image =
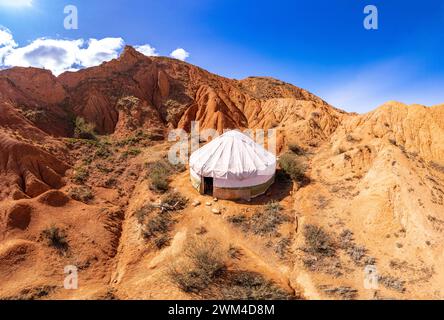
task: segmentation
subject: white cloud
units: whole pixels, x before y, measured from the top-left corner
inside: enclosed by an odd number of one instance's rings
[[[87,40],[81,39],[72,40],[44,38],[39,38],[31,42],[25,46],[18,45],[9,29],[0,26],[0,69],[8,68],[13,66],[42,68],[51,70],[56,76],[66,71],[76,71],[83,68],[95,66],[118,57],[125,44],[123,38],[114,38],[92,39]],[[148,44],[134,46],[136,50],[147,56],[157,56],[158,54],[155,48]],[[189,57],[189,53],[180,48],[172,51],[171,56],[177,59],[184,60]]]
[[[18,45],[17,44],[14,40],[12,35],[9,29],[5,28],[0,26],[0,47],[5,46],[10,46],[14,47]]]
[[[105,61],[117,58],[119,53],[124,46],[124,42],[122,38],[118,38],[90,39],[86,41],[82,39],[72,40],[68,40],[41,38],[35,40],[23,47],[18,46],[9,30],[5,28],[0,28],[0,68],[16,66],[27,67],[37,67],[51,70],[56,76],[66,71],[74,71],[85,67],[89,67],[98,65]]]
[[[105,61],[108,61],[118,57],[119,51],[124,47],[124,42],[122,38],[105,38],[100,40],[94,39],[90,39],[88,42],[88,46],[84,49],[80,49],[78,54],[79,60],[79,64],[85,67],[89,67],[98,65]]]
[[[9,29],[0,26],[0,69],[3,65],[4,57],[9,53],[16,47],[17,47],[17,43],[15,42],[11,33]]]
[[[184,61],[190,56],[189,52],[188,52],[182,48],[178,48],[170,53],[170,56],[176,59]]]
[[[0,0],[0,6],[5,7],[32,7],[33,1],[34,0]]]
[[[135,49],[139,52],[145,55],[146,56],[158,56],[158,54],[155,48],[149,45],[150,44],[147,44],[143,45],[135,46]]]

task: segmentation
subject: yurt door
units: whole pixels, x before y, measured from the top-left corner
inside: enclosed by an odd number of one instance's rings
[[[211,177],[204,177],[204,194],[212,195],[213,193],[213,178]]]

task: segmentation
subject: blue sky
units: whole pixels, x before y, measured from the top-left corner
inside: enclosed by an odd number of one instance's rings
[[[252,75],[272,76],[309,90],[337,107],[361,113],[370,111],[386,101],[391,100],[429,105],[444,103],[444,1],[436,0],[409,1],[387,0],[303,0],[274,1],[198,0],[177,1],[169,0],[126,0],[109,1],[89,0],[0,0],[0,25],[8,29],[17,48],[29,45],[39,38],[62,40],[122,38],[126,44],[137,45],[149,44],[161,55],[168,55],[177,48],[184,48],[190,55],[186,60],[215,73],[232,78],[242,78]],[[377,5],[379,15],[379,29],[370,31],[363,27],[364,14],[362,9],[369,4]],[[79,30],[65,30],[63,24],[64,16],[63,9],[68,4],[77,5],[79,17]],[[90,54],[96,54],[99,46],[105,46],[110,58],[120,43],[110,41],[98,42],[82,61],[85,66],[93,65],[97,59]]]

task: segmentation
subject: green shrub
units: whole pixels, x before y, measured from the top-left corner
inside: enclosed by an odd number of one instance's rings
[[[83,167],[78,167],[77,169],[76,167],[72,180],[77,184],[84,184],[88,178],[89,176],[89,172],[87,168]]]
[[[139,131],[134,135],[126,138],[117,142],[116,144],[118,147],[129,146],[135,146],[143,142],[146,143],[151,141],[151,135],[143,132],[144,131]]]
[[[26,118],[32,122],[35,122],[33,123],[47,119],[47,111],[43,109],[29,109],[27,110],[23,110],[22,113],[24,116]]]
[[[169,186],[169,178],[172,173],[172,169],[170,164],[164,159],[157,161],[148,165],[148,176],[151,181],[150,188],[155,191],[160,192],[164,192],[168,190]]]
[[[180,163],[175,165],[170,163],[167,157],[166,157],[151,163],[147,163],[146,166],[148,171],[147,176],[150,180],[150,189],[157,192],[166,192],[169,188],[169,180],[171,175],[175,173],[179,173],[186,170],[186,166]]]
[[[104,144],[100,144],[99,143],[98,148],[95,153],[95,155],[96,157],[105,159],[108,158],[112,155],[112,151]]]
[[[138,156],[142,151],[140,149],[136,148],[129,148],[129,149],[125,151],[122,155],[123,158],[127,158],[131,156],[132,157]]]
[[[87,123],[84,118],[78,117],[75,119],[74,128],[74,137],[80,139],[93,140],[97,140],[97,138],[96,134],[94,130],[95,129],[95,125],[91,123]]]
[[[70,189],[68,193],[71,198],[77,201],[79,201],[85,203],[89,203],[94,197],[93,193],[91,188],[87,186],[80,186],[78,187],[74,187]]]
[[[302,165],[295,155],[294,155],[287,153],[283,155],[282,155],[279,160],[279,164],[282,170],[293,180],[299,182],[306,182],[308,178],[306,177],[305,173],[305,169],[304,165]]]

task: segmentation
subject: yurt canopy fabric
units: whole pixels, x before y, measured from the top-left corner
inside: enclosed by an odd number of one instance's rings
[[[215,186],[219,185],[226,187],[247,186],[262,183],[274,176],[276,168],[276,157],[271,153],[266,150],[248,136],[238,131],[234,130],[225,133],[204,146],[192,154],[190,158],[190,166],[191,174],[203,177],[212,177],[215,181]]]

